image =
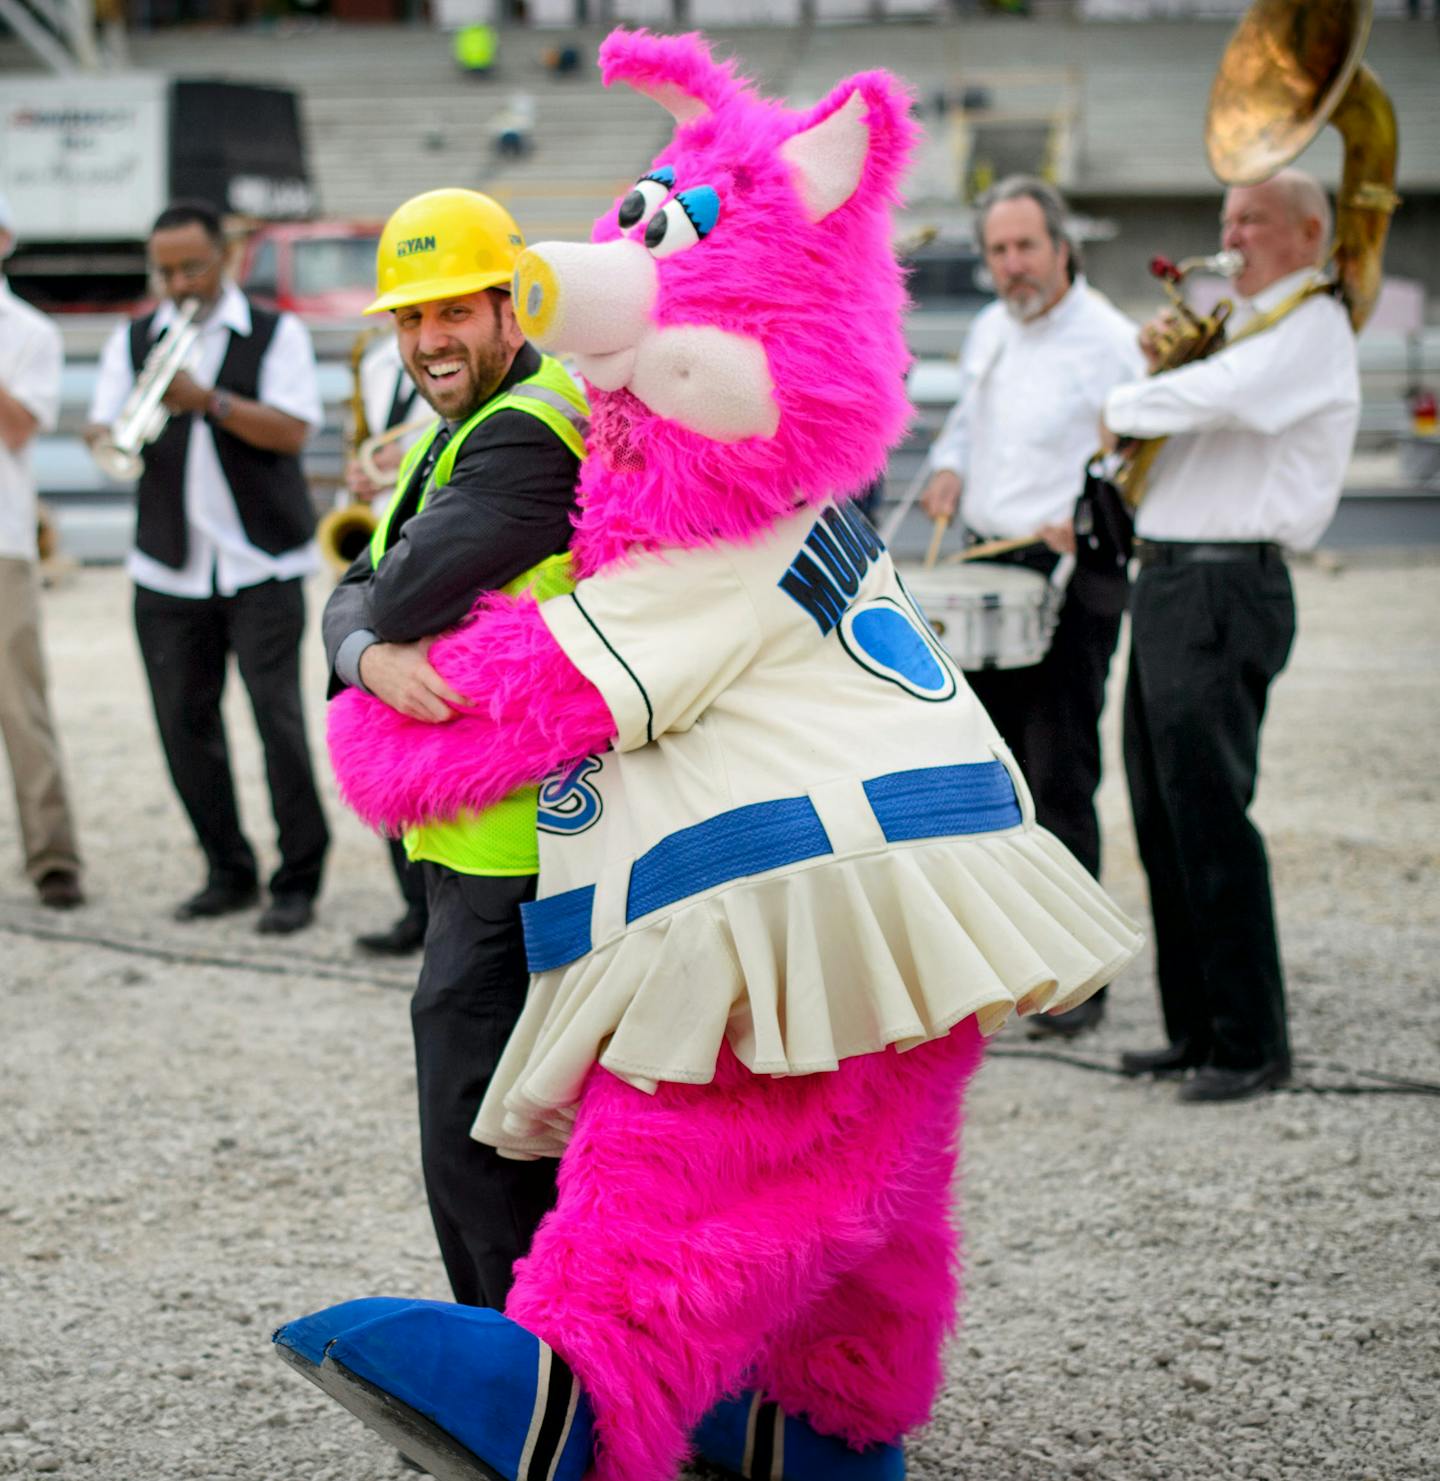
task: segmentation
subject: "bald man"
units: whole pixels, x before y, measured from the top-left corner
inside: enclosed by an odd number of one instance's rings
[[[1314,548],[1336,510],[1358,420],[1359,390],[1355,341],[1345,308],[1322,284],[1331,217],[1324,193],[1312,176],[1290,169],[1259,185],[1232,189],[1223,202],[1222,245],[1243,255],[1231,338],[1254,316],[1299,299],[1299,305],[1278,322],[1206,359],[1112,391],[1105,402],[1104,425],[1116,438],[1166,438],[1135,521],[1139,570],[1131,597],[1132,645],[1124,715],[1125,761],[1139,846],[1150,889],[1159,988],[1168,1044],[1121,1056],[1127,1073],[1187,1076],[1178,1093],[1186,1103],[1234,1100],[1260,1094],[1289,1076],[1290,1054],[1284,991],[1265,844],[1248,814],[1256,784],[1261,727],[1270,686],[1289,659],[1296,616],[1285,552]],[[1141,347],[1153,364],[1156,322],[1141,332]]]

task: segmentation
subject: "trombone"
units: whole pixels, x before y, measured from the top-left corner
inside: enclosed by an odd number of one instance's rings
[[[200,299],[192,298],[182,301],[175,321],[152,347],[117,418],[107,433],[91,445],[92,456],[105,474],[116,481],[135,481],[143,471],[143,450],[161,435],[170,417],[162,401],[172,381],[186,363],[201,330],[197,320],[201,307]]]

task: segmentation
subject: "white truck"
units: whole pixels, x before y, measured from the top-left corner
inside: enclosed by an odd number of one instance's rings
[[[0,80],[0,188],[10,199],[20,241],[7,269],[18,292],[45,307],[102,310],[139,299],[145,292],[144,243],[156,215],[173,199],[199,197],[226,214],[258,221],[305,218],[315,212],[297,100],[292,92],[276,87],[139,73],[84,77],[11,74]]]

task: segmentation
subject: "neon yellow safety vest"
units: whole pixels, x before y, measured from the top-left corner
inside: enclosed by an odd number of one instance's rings
[[[425,824],[406,831],[403,840],[408,859],[433,861],[462,874],[489,876],[520,876],[538,872],[537,812],[538,787],[523,787],[482,812],[464,812],[447,821]],[[449,482],[460,449],[474,429],[501,411],[518,410],[541,420],[578,458],[584,456],[583,426],[589,410],[583,394],[559,362],[545,355],[538,372],[487,403],[457,429],[442,453],[414,511],[422,510],[430,491]],[[548,557],[504,586],[507,595],[528,591],[540,602],[575,589],[568,552]],[[404,491],[439,430],[439,419],[408,451],[397,476],[397,490]],[[404,497],[397,491],[371,538],[372,567],[378,566],[390,544],[390,524]]]

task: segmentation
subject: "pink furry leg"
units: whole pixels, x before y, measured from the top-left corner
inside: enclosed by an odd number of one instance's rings
[[[662,1085],[653,1098],[597,1068],[587,1082],[571,1146],[561,1164],[559,1201],[518,1270],[506,1313],[548,1342],[575,1370],[597,1414],[597,1481],[671,1481],[688,1453],[688,1433],[719,1398],[740,1389],[779,1333],[797,1329],[816,1299],[879,1255],[914,1202],[915,1167],[933,1177],[932,1159],[917,1154],[911,1137],[925,1120],[943,1112],[934,1078],[918,1067],[897,1077],[893,1053],[849,1060],[836,1072],[776,1081],[750,1075],[725,1048],[711,1086]]]
[[[897,1171],[889,1207],[889,1235],[883,1247],[818,1298],[797,1322],[778,1333],[755,1368],[754,1384],[791,1415],[803,1416],[819,1432],[840,1437],[858,1449],[874,1443],[893,1443],[928,1420],[943,1380],[941,1352],[958,1319],[960,1238],[952,1216],[965,1088],[981,1056],[981,1039],[972,1019],[955,1029],[947,1040],[921,1046],[902,1056],[885,1056],[883,1067],[895,1076],[924,1079],[931,1113],[917,1122],[908,1113],[891,1128],[891,1137],[913,1154]],[[891,1104],[911,1108],[915,1097],[882,1097],[875,1114],[888,1120]]]

